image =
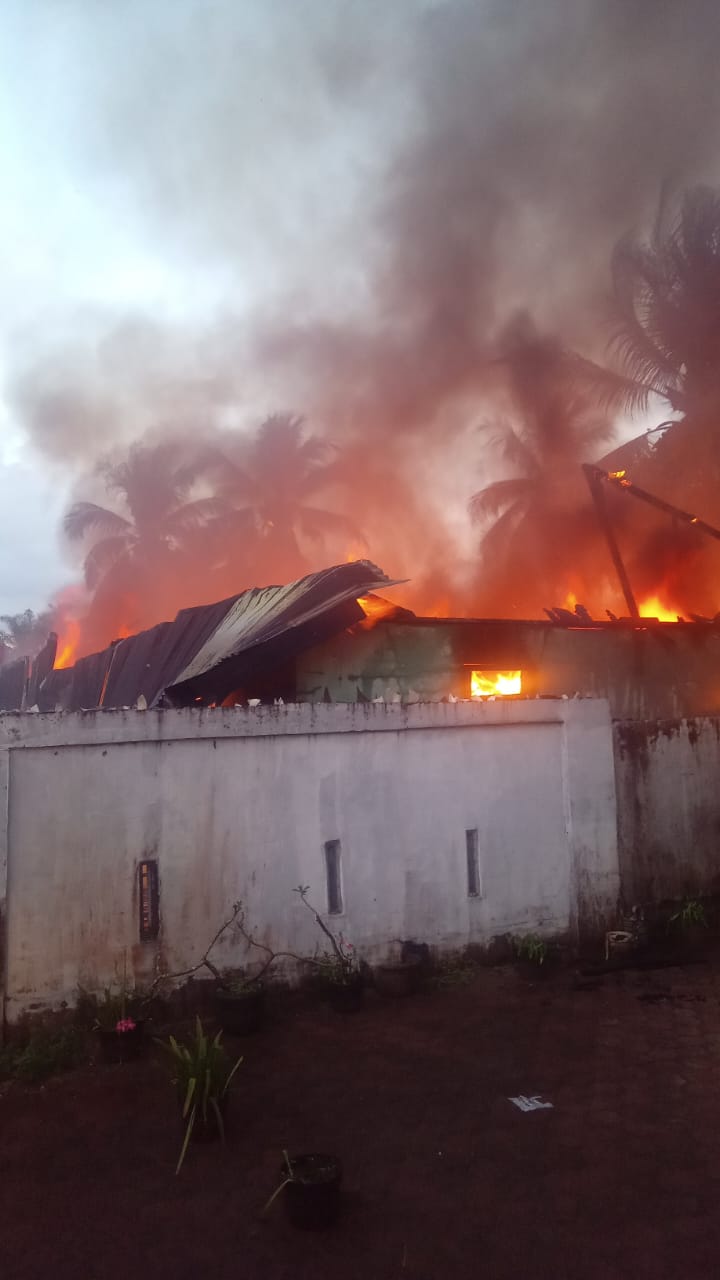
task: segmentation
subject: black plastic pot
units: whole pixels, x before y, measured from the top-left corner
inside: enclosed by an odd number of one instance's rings
[[[359,1011],[363,1008],[364,1000],[364,982],[361,975],[356,975],[344,983],[330,983],[327,988],[329,1002],[334,1011],[341,1013],[354,1013]]]
[[[422,975],[420,963],[401,963],[394,965],[380,965],[374,971],[375,987],[381,995],[398,998],[407,996],[417,992],[420,986]]]
[[[191,1136],[191,1141],[200,1143],[218,1141],[221,1136],[220,1127],[213,1106],[208,1105],[206,1118],[203,1115],[200,1106],[196,1113]],[[227,1122],[228,1094],[218,1100],[218,1106],[225,1126]],[[182,1117],[183,1100],[179,1100],[180,1119],[184,1131],[187,1125],[187,1119]]]
[[[122,1063],[138,1059],[144,1052],[146,1047],[144,1020],[137,1020],[133,1030],[125,1031],[118,1031],[114,1029],[97,1028],[96,1032],[102,1060],[109,1064]]]
[[[223,1031],[228,1035],[242,1036],[256,1032],[263,1026],[265,1010],[265,994],[263,989],[259,987],[240,994],[218,991],[216,998],[216,1017]]]
[[[286,1214],[290,1222],[297,1228],[309,1230],[320,1230],[328,1228],[336,1221],[340,1207],[340,1195],[342,1172],[340,1161],[334,1156],[318,1153],[312,1153],[290,1157],[292,1180],[287,1182],[283,1193]],[[283,1166],[282,1175],[287,1177],[288,1169]]]

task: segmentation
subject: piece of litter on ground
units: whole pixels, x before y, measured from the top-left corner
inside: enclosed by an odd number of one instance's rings
[[[539,1095],[530,1096],[521,1095],[508,1098],[512,1103],[522,1111],[526,1112],[541,1109],[552,1109],[553,1105],[551,1102],[543,1101]]]

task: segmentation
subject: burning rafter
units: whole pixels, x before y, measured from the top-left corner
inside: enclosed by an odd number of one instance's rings
[[[605,500],[603,485],[604,481],[679,521],[692,526],[714,539],[720,540],[720,531],[697,516],[683,510],[645,490],[627,478],[625,470],[608,472],[593,464],[584,464],[583,468],[598,515],[631,617],[639,621],[640,614],[614,532]]]

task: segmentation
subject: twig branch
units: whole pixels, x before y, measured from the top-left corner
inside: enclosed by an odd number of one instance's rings
[[[330,941],[338,961],[344,970],[348,965],[348,961],[334,935],[325,923],[317,910],[308,900],[307,895],[309,886],[300,885],[294,890],[299,896],[302,902],[313,915],[318,926]]]
[[[243,918],[243,909],[241,900],[233,904],[232,915],[220,926],[200,960],[194,965],[184,971],[159,973],[153,981],[144,1000],[148,1002],[162,983],[188,977],[197,972],[201,968],[206,967],[221,984],[225,986],[221,973],[209,958],[210,953],[224,932],[237,921],[238,917]]]
[[[291,958],[300,963],[306,962],[306,958],[302,957],[291,951],[275,951],[267,945],[258,941],[253,935],[248,932],[244,924],[244,919],[242,915],[235,923],[236,927],[249,946],[254,947],[266,953],[268,958],[258,973],[249,979],[249,983],[258,983],[266,971],[277,958]]]

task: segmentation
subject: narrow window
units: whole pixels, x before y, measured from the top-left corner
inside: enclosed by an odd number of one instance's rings
[[[478,830],[475,828],[466,830],[467,887],[468,896],[475,897],[481,896],[481,889],[478,850]]]
[[[139,929],[141,942],[152,941],[158,938],[159,930],[159,888],[158,865],[157,860],[143,860],[139,865],[138,873],[139,883]]]
[[[327,900],[327,909],[329,914],[340,914],[343,910],[340,861],[341,853],[341,845],[339,840],[333,840],[325,843],[324,847],[326,870]]]

